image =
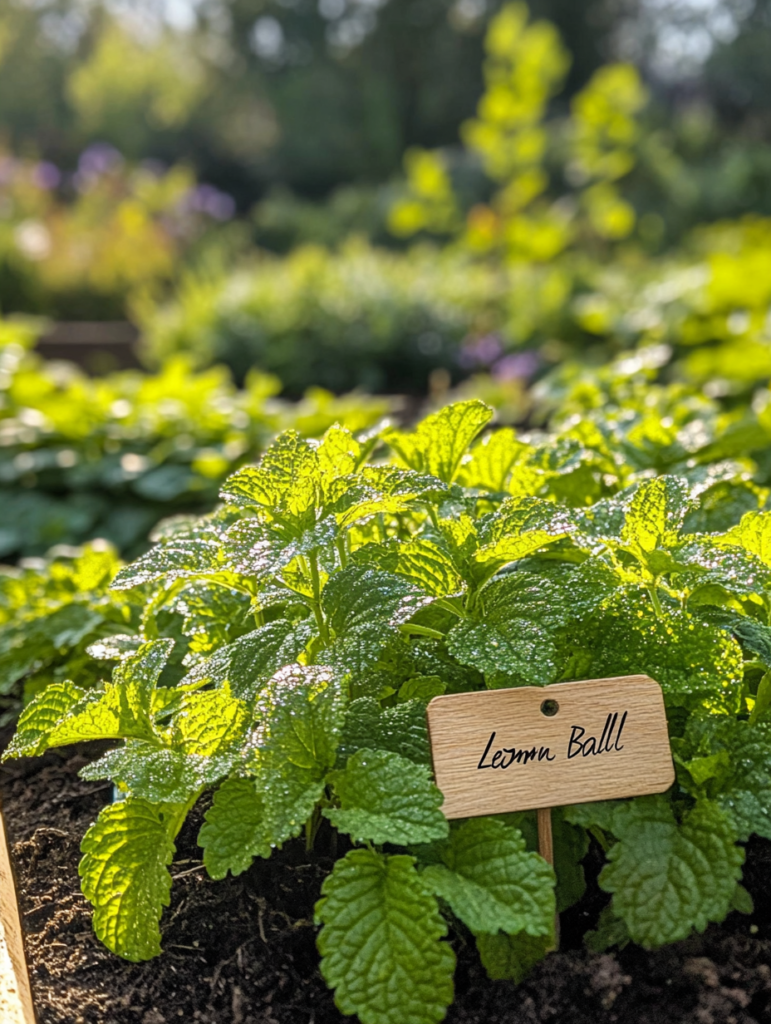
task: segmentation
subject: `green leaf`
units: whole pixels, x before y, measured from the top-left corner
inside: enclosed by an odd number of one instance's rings
[[[183,693],[175,711],[171,735],[171,742],[175,749],[187,754],[205,757],[223,753],[242,743],[251,718],[248,707],[244,702],[231,696],[228,683],[214,691]]]
[[[440,941],[447,931],[434,897],[427,892],[414,867],[414,858],[402,855],[386,856],[370,850],[356,849],[339,861],[322,886],[323,898],[316,904],[316,921],[322,925],[318,938],[322,975],[335,992],[335,1002],[342,1014],[356,1014],[363,1024],[435,1024],[442,1020],[453,996],[454,953],[448,943]]]
[[[265,805],[265,830],[275,846],[299,833],[323,794],[326,773],[334,765],[345,713],[345,699],[338,680],[330,669],[293,665],[280,670],[259,695],[255,713],[260,725],[255,737],[255,768]]]
[[[277,620],[241,636],[232,643],[220,648],[209,657],[195,666],[182,681],[181,685],[211,683],[219,687],[228,684],[234,696],[246,701],[252,701],[259,690],[274,674],[278,669],[295,661],[306,645],[312,633],[310,625],[306,623],[295,625],[286,620]]]
[[[740,705],[743,674],[743,660],[740,646],[724,630],[708,625],[686,612],[675,610],[654,614],[644,593],[622,597],[599,622],[594,639],[590,640],[592,654],[586,677],[600,678],[634,674],[646,674],[660,683],[668,702],[690,707],[702,703],[711,709],[737,711]]]
[[[715,540],[720,543],[739,546],[757,557],[768,566],[771,566],[771,512],[757,512],[753,511],[745,514],[737,525]]]
[[[209,875],[214,879],[223,879],[229,871],[235,876],[247,870],[255,856],[267,858],[272,854],[272,848],[264,814],[264,800],[253,779],[241,778],[230,778],[223,783],[215,793],[213,803],[205,815],[205,821],[198,834],[198,843],[204,850],[203,860]]]
[[[355,473],[366,453],[365,449],[349,430],[339,424],[334,424],[325,433],[316,450],[319,468],[325,482],[332,482],[342,477]]]
[[[492,574],[497,568],[520,559],[564,537],[574,529],[571,512],[543,499],[531,497],[508,498],[496,512],[480,520],[478,525],[479,547],[473,557],[477,570],[477,575],[483,578]]]
[[[135,654],[124,659],[113,669],[113,685],[121,690],[121,701],[126,703],[137,722],[148,721],[152,707],[152,694],[168,661],[174,645],[174,640],[165,638],[146,642],[141,645]]]
[[[448,823],[440,809],[444,797],[433,783],[428,769],[390,751],[361,749],[349,758],[345,770],[330,772],[326,779],[334,788],[341,807],[325,809],[323,813],[339,830],[350,834],[356,842],[370,841],[376,844],[389,843],[404,845],[424,843],[447,837],[449,830]]]
[[[418,700],[426,704],[433,698],[446,693],[446,685],[439,676],[431,676],[416,676],[406,681],[400,688],[398,692],[398,701],[402,703],[412,700]]]
[[[430,602],[430,598],[409,581],[396,574],[359,566],[352,566],[331,576],[322,594],[322,607],[331,627],[337,636],[344,636],[359,630],[368,631],[376,622],[394,626],[409,620],[417,610]]]
[[[69,682],[49,684],[27,707],[20,716],[15,734],[3,755],[2,760],[24,756],[36,756],[44,752],[49,746],[49,737],[59,722],[87,696],[86,692]]]
[[[494,934],[499,930],[512,934],[523,932],[535,936],[552,935],[555,910],[555,877],[552,868],[536,853],[527,851],[524,838],[518,830],[494,819],[479,818],[467,821],[453,831],[448,845],[442,852],[443,865],[430,865],[421,873],[424,881],[434,893],[447,901],[456,915],[475,933],[485,932]]]
[[[347,711],[340,749],[341,756],[351,756],[364,747],[389,751],[409,759],[417,764],[431,765],[431,757],[426,720],[425,705],[416,700],[382,710],[376,700],[370,697],[363,697],[351,702]]]
[[[384,544],[368,544],[358,550],[355,556],[358,562],[377,566],[385,571],[402,576],[430,595],[440,597],[458,593],[462,588],[462,580],[448,555],[439,547],[430,541],[418,538],[407,542],[394,540]]]
[[[675,551],[675,561],[676,582],[678,587],[693,590],[698,601],[700,588],[719,586],[730,594],[742,596],[753,594],[761,595],[771,584],[771,573],[757,556],[737,548],[720,548],[710,541],[706,543],[696,541],[679,546]]]
[[[553,946],[554,940],[553,935],[532,936],[524,932],[514,935],[498,932],[494,934],[481,933],[476,936],[476,942],[481,961],[491,980],[509,980],[519,984],[529,975],[535,965],[542,960]]]
[[[600,875],[600,886],[613,894],[613,912],[624,920],[632,940],[645,947],[654,947],[685,938],[692,930],[703,931],[710,921],[722,921],[730,909],[736,885],[740,878],[745,852],[735,844],[736,836],[726,815],[716,804],[701,800],[678,827],[669,804],[663,797],[645,797],[620,805],[613,819],[613,831],[619,840],[609,851],[607,864]]]
[[[486,434],[473,446],[469,458],[463,461],[459,476],[459,482],[468,487],[478,488],[491,492],[506,492],[508,481],[514,466],[530,450],[530,446],[516,439],[515,432],[509,428],[502,428]]]
[[[105,685],[103,690],[82,691],[68,683],[49,688],[33,701],[20,718],[18,736],[9,748],[9,757],[32,753],[39,754],[50,748],[95,739],[154,738],[154,730],[151,717],[153,692],[173,645],[173,640],[162,639],[144,643],[136,653],[117,665],[113,672],[114,681]]]
[[[171,878],[168,869],[175,851],[173,836],[178,824],[179,809],[175,807],[155,807],[144,799],[129,798],[103,809],[94,825],[89,828],[81,844],[82,857],[79,868],[83,893],[94,907],[93,925],[96,935],[109,949],[128,960],[135,962],[152,958],[161,952],[159,922],[163,909],[170,901]]]
[[[715,800],[725,813],[740,840],[746,841],[753,833],[771,840],[771,725],[764,722],[752,724],[748,722],[722,716],[694,716],[689,720],[685,737],[695,756],[684,764],[697,786],[706,786],[706,795]]]
[[[491,419],[493,410],[477,399],[447,406],[423,420],[412,433],[407,434],[394,430],[386,430],[383,435],[384,440],[394,449],[405,464],[418,472],[428,473],[447,483],[451,483],[457,474],[461,461],[469,446],[479,432]]]
[[[106,754],[80,771],[80,776],[87,780],[111,779],[122,791],[155,803],[183,803],[205,786],[214,784],[227,774],[231,767],[230,759],[185,754],[183,751],[159,747],[155,744],[140,740],[129,740],[125,746]]]
[[[557,679],[561,668],[555,641],[560,629],[574,619],[579,619],[600,607],[618,582],[598,560],[590,559],[575,570],[547,573],[513,572],[488,584],[480,591],[478,605],[474,617],[461,622],[450,631],[447,638],[448,651],[461,663],[478,669],[485,674],[487,685],[493,687],[522,684],[545,685]]]
[[[120,570],[113,581],[112,587],[117,590],[125,590],[161,580],[168,584],[176,580],[215,573],[225,568],[220,559],[219,545],[213,540],[191,538],[182,540],[158,544],[143,556]]]
[[[628,945],[630,938],[628,930],[624,921],[615,915],[611,906],[607,906],[600,912],[596,930],[587,931],[584,937],[584,943],[589,950],[596,953],[602,953],[614,946],[623,949]]]
[[[746,915],[753,915],[755,908],[753,898],[746,888],[742,885],[737,883],[731,905],[731,910]]]
[[[447,635],[448,651],[461,663],[477,669],[485,674],[487,685],[492,688],[509,686],[521,682],[531,685],[546,685],[555,680],[557,671],[555,648],[546,630],[529,620],[512,616],[509,620],[462,622]]]
[[[658,547],[674,543],[690,507],[689,486],[683,478],[669,476],[662,476],[643,483],[634,494],[627,512],[622,537],[625,544],[644,554],[654,551]]]
[[[295,431],[290,430],[279,435],[264,455],[258,466],[245,466],[227,479],[220,493],[222,500],[240,507],[266,507],[274,515],[284,513],[294,517],[298,516],[314,505],[321,481],[321,475],[317,453],[313,446]]]

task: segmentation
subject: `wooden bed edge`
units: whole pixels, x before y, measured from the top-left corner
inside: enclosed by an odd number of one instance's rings
[[[36,1024],[33,1002],[23,942],[21,922],[10,858],[10,851],[3,813],[0,805],[0,1019],[3,1024]]]

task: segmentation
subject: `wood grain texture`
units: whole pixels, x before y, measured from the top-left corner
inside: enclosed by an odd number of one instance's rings
[[[0,1021],[4,1024],[36,1024],[30,985],[23,945],[21,925],[2,812],[0,808]]]
[[[675,781],[661,687],[646,675],[561,683],[542,688],[528,687],[439,696],[430,701],[427,713],[436,782],[445,799],[442,809],[448,819],[542,808],[663,792]],[[558,711],[551,717],[541,711],[545,701],[557,701]]]

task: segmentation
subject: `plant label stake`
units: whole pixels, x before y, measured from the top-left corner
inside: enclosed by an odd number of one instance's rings
[[[444,796],[443,813],[449,819],[537,809],[539,852],[550,864],[554,864],[551,807],[664,792],[675,780],[662,692],[659,684],[645,675],[632,676],[438,696],[429,703],[427,714],[436,783]]]

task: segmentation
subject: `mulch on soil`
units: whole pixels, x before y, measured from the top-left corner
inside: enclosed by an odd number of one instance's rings
[[[89,906],[80,893],[77,871],[80,838],[110,794],[108,785],[81,782],[76,773],[94,754],[93,746],[9,764],[0,773],[0,791],[11,841],[39,1024],[173,1024],[178,1021],[206,1024],[341,1024],[344,1020],[320,976],[312,916],[322,881],[333,865],[332,833],[321,833],[316,851],[309,857],[302,842],[292,842],[268,861],[258,861],[243,876],[214,883],[200,867],[200,851],[195,842],[202,811],[197,809],[178,839],[171,904],[162,917],[164,956],[147,964],[129,964],[110,953],[93,937]],[[733,913],[722,926],[711,926],[706,933],[652,953],[631,946],[617,954],[592,954],[580,947],[580,935],[594,923],[607,898],[596,886],[597,858],[590,853],[587,872],[592,877],[586,897],[562,918],[563,950],[544,961],[521,986],[487,980],[471,941],[457,935],[456,1003],[447,1016],[448,1024],[747,1024],[771,1022],[771,843],[755,840],[748,846],[745,882],[757,906],[752,919]]]

